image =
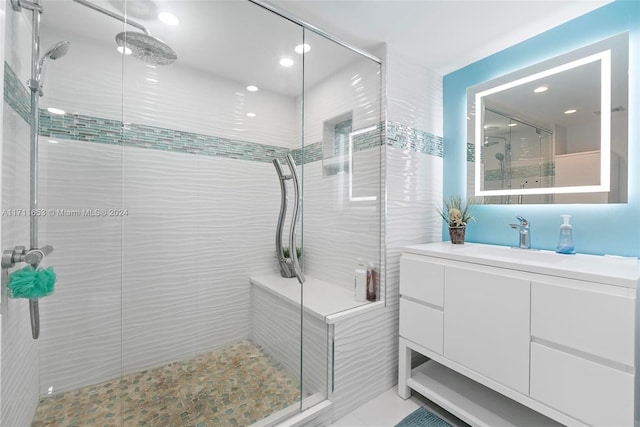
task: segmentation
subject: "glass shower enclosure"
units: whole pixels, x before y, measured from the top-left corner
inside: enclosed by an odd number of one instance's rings
[[[270,425],[331,397],[331,350],[326,327],[309,306],[318,283],[329,284],[351,295],[357,258],[365,259],[377,273],[383,270],[382,245],[383,205],[382,158],[383,122],[380,62],[374,57],[343,46],[322,33],[253,1],[42,1],[30,3],[14,0],[6,12],[5,97],[3,121],[2,208],[16,211],[29,206],[29,116],[27,80],[33,60],[29,50],[35,13],[39,16],[41,51],[62,41],[70,42],[66,56],[48,60],[39,101],[38,164],[39,241],[56,249],[42,260],[42,267],[53,267],[57,276],[55,293],[39,300],[40,337],[32,339],[28,300],[13,298],[6,285],[22,264],[3,270],[0,425]],[[290,154],[300,178],[300,212],[294,249],[287,238],[281,242],[287,251],[299,250],[300,268],[308,280],[301,286],[295,278],[282,278],[274,241],[282,193],[272,160],[284,163]],[[2,250],[28,244],[30,227],[28,215],[2,215]],[[384,300],[384,279],[376,274],[376,300]],[[170,12],[179,19],[177,25],[160,22],[159,13]],[[293,206],[293,189],[287,180],[289,207]],[[290,208],[285,229],[291,226]]]

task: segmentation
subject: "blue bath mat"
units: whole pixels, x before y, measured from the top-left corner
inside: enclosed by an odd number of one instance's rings
[[[399,423],[394,427],[452,427],[451,425],[423,407],[421,407],[406,417]]]

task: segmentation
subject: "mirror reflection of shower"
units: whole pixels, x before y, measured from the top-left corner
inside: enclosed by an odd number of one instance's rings
[[[511,190],[540,188],[553,186],[554,174],[554,139],[553,132],[539,125],[525,122],[517,118],[507,116],[496,111],[485,108],[485,123],[482,136],[482,158],[484,173],[482,177],[484,188],[488,190]],[[502,195],[490,196],[489,202],[502,204],[517,203],[546,203],[549,195],[519,195]]]
[[[511,163],[511,144],[505,137],[495,136],[485,136],[484,142],[483,144],[484,148],[490,147],[498,144],[502,144],[501,147],[502,151],[498,151],[494,154],[494,158],[500,163],[500,190],[511,189],[512,182]],[[509,203],[509,196],[501,196],[501,203]]]

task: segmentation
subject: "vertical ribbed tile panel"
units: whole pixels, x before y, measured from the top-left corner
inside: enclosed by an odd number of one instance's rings
[[[2,310],[1,379],[0,389],[2,393],[0,412],[1,416],[0,425],[15,427],[29,426],[38,402],[38,341],[32,340],[28,303],[27,299],[7,299],[6,287],[2,286]],[[2,209],[29,209],[29,127],[5,102],[3,122]],[[29,246],[29,217],[23,214],[19,216],[2,216],[2,250],[13,249],[16,245]],[[23,268],[25,264],[18,264],[11,272]]]

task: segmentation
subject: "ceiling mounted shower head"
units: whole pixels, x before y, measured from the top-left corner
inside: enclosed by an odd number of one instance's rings
[[[167,65],[177,61],[177,56],[174,50],[168,45],[156,38],[146,34],[135,32],[121,32],[116,35],[115,39],[118,46],[129,48],[132,52],[132,56],[148,64],[155,65]]]

